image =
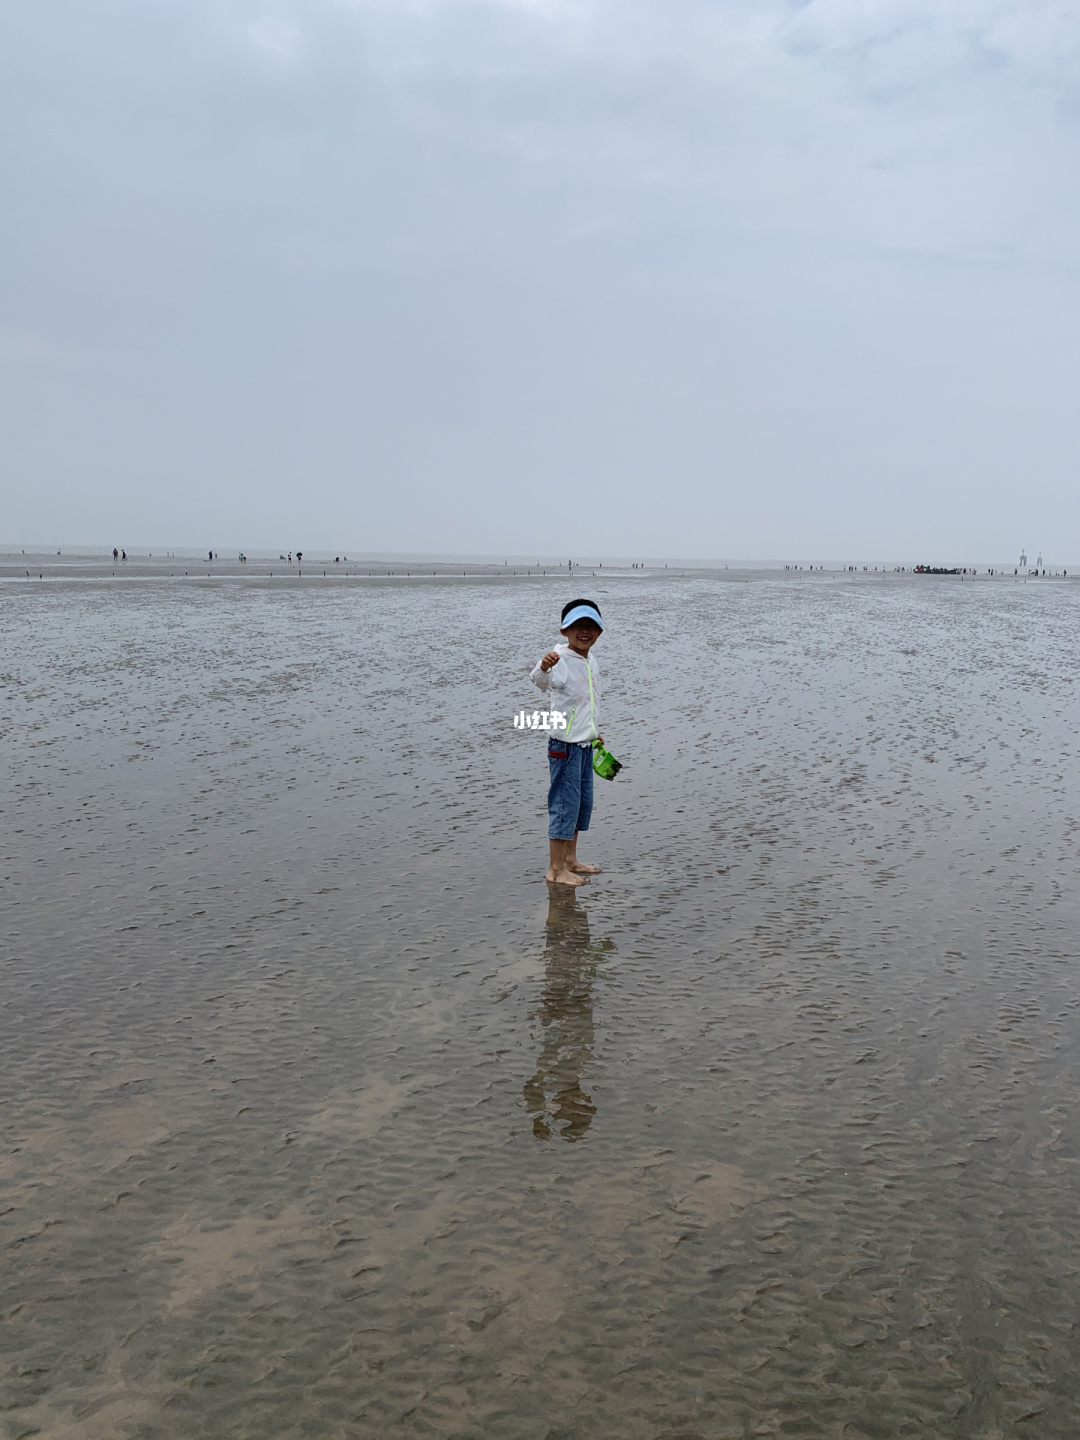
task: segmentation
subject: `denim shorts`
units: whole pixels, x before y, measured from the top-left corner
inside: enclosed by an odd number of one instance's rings
[[[549,839],[571,840],[576,832],[589,829],[593,800],[593,752],[591,744],[570,744],[552,737],[548,743],[550,782],[548,797],[549,819]]]

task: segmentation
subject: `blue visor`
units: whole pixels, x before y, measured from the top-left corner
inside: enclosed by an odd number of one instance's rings
[[[569,612],[561,622],[560,629],[566,629],[575,622],[582,620],[591,620],[600,630],[604,630],[599,610],[595,606],[583,604],[575,607]]]

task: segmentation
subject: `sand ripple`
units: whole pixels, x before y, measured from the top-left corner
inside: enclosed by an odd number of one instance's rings
[[[301,588],[48,585],[5,593],[6,930],[3,1196],[4,1437],[473,1437],[486,1440],[720,1440],[754,1436],[1074,1438],[1080,1428],[1078,1367],[1080,1199],[1076,650],[1080,592],[1065,585],[964,584],[902,577],[645,579],[596,581],[605,613],[606,737],[627,768],[600,792],[591,846],[606,872],[584,892],[550,901],[543,883],[543,746],[511,727],[559,582]]]

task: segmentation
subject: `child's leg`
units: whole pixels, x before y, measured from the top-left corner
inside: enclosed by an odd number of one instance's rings
[[[587,864],[579,861],[577,855],[577,848],[578,832],[575,832],[573,839],[569,842],[570,850],[568,857],[568,868],[576,874],[581,875],[589,875],[602,873],[600,867]]]
[[[546,877],[547,881],[575,886],[587,883],[586,877],[576,874],[568,863],[568,857],[574,844],[574,826],[580,811],[580,748],[552,739],[548,747],[550,776],[551,781],[548,795],[550,864]]]
[[[591,749],[582,749],[580,793],[580,799],[575,829],[568,858],[568,867],[573,873],[584,876],[601,873],[599,867],[585,864],[577,859],[577,845],[579,832],[588,830],[591,818],[593,799],[593,784],[592,753]]]
[[[576,873],[569,862],[569,852],[574,840],[549,839],[550,863],[546,877],[546,881],[576,886],[588,883],[587,876]]]

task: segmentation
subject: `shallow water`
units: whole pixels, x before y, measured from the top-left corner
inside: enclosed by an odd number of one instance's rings
[[[1067,583],[960,582],[905,576],[643,576],[590,580],[610,625],[597,651],[605,676],[604,735],[626,769],[599,792],[587,850],[606,872],[576,896],[545,887],[544,741],[511,727],[566,586],[560,578],[274,585],[252,579],[19,585],[4,588],[7,953],[4,1010],[4,1437],[473,1437],[477,1440],[795,1436],[1075,1437],[1080,1431],[1080,1268],[1077,701],[1080,590]]]

